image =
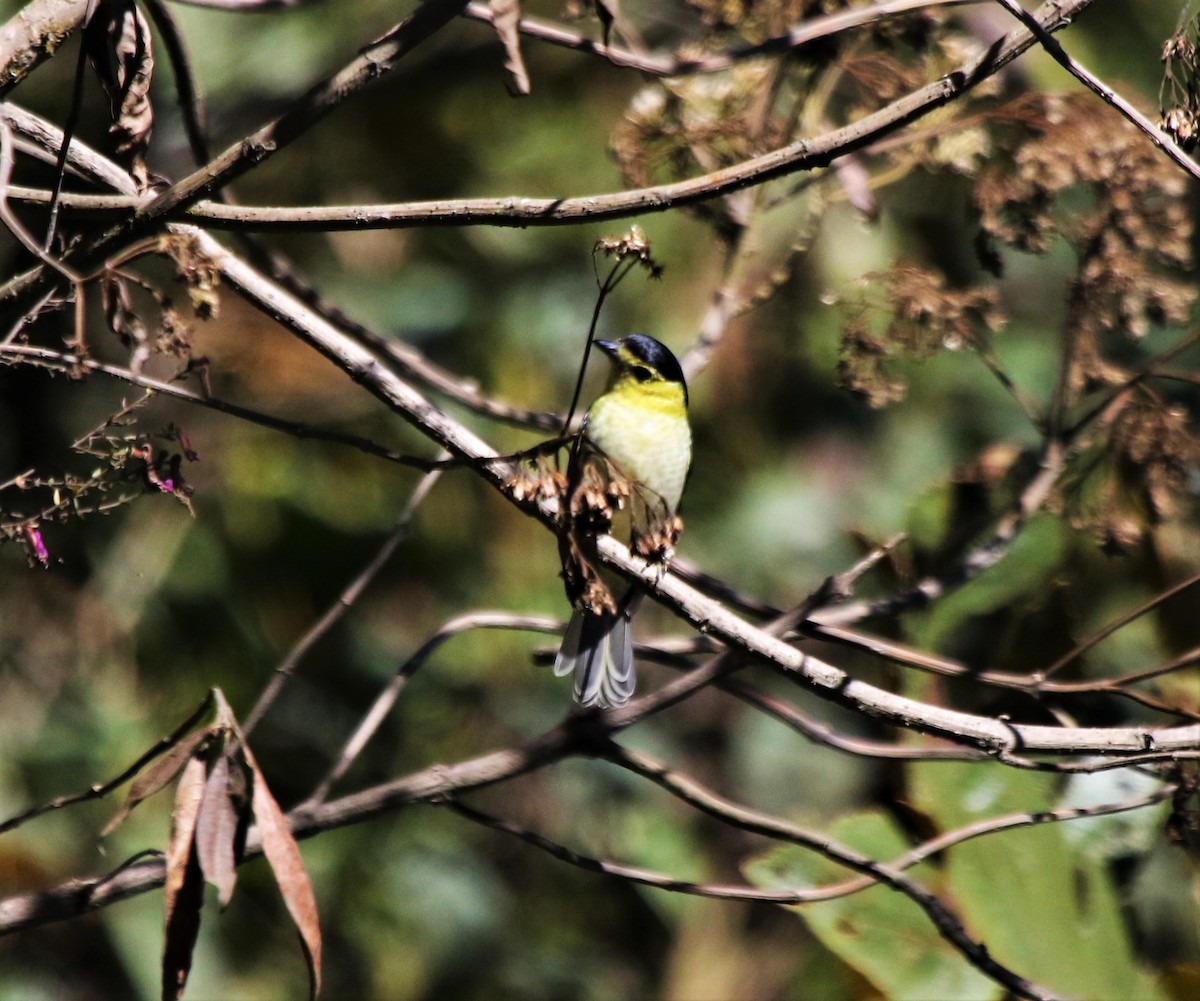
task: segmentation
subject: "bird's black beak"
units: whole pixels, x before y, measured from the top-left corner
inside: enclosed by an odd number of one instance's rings
[[[616,360],[619,350],[619,346],[617,342],[606,340],[595,340],[594,345],[612,358]]]

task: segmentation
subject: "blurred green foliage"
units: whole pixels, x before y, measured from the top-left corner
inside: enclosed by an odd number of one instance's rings
[[[219,685],[244,715],[282,657],[377,550],[417,481],[414,472],[330,444],[298,440],[158,397],[137,412],[142,429],[185,425],[200,460],[185,465],[196,513],[153,492],[110,515],[46,527],[51,569],[29,568],[19,546],[0,547],[0,818],[116,774]],[[975,258],[969,183],[949,169],[912,168],[878,191],[873,222],[822,189],[767,220],[747,286],[764,280],[798,233],[806,238],[774,297],[735,322],[691,392],[696,445],[681,554],[741,589],[790,606],[877,541],[908,531],[907,556],[862,583],[873,594],[951,564],[1012,500],[1012,483],[988,483],[983,501],[966,503],[960,471],[997,443],[1018,453],[1036,446],[1038,432],[970,350],[895,363],[908,385],[906,399],[881,412],[835,385],[844,312],[862,277],[900,260],[939,267],[964,287],[988,280]],[[964,964],[909,902],[883,888],[802,911],[804,924],[770,907],[695,900],[583,872],[424,805],[321,836],[302,845],[322,909],[328,997],[433,998],[862,998],[999,997],[998,989]],[[252,204],[333,204],[487,195],[576,195],[618,190],[623,181],[608,140],[645,81],[598,59],[526,41],[533,95],[510,100],[493,32],[462,20],[233,188]],[[383,336],[404,339],[496,396],[533,409],[565,410],[595,296],[590,247],[626,223],[518,230],[485,227],[294,235],[273,240],[328,299]],[[1022,973],[1077,997],[1186,998],[1199,980],[1196,859],[1160,841],[1161,812],[1081,838],[1065,824],[970,841],[916,872],[952,896],[971,932]],[[317,644],[254,736],[255,751],[285,809],[307,795],[384,682],[444,620],[475,607],[565,616],[554,539],[466,475],[445,473],[395,556],[347,617]],[[805,818],[886,859],[913,842],[893,808],[901,800],[935,829],[1062,802],[1061,782],[1000,769],[933,764],[905,767],[842,755],[706,693],[622,737],[761,808]],[[1093,630],[1200,565],[1189,509],[1124,551],[1108,554],[1055,514],[1034,519],[1004,562],[928,611],[910,613],[896,627],[906,641],[981,667],[1032,670],[1052,662]],[[794,887],[827,877],[828,862],[726,830],[599,762],[574,761],[472,800],[585,852],[698,880],[733,881],[743,862],[754,881]],[[562,718],[570,693],[530,656],[550,643],[536,634],[486,632],[455,637],[427,662],[340,790],[529,739]],[[207,100],[214,150],[238,139],[395,22],[396,5],[365,0],[243,15],[174,5]],[[195,353],[209,358],[214,394],[419,452],[421,441],[329,365],[223,291],[220,319],[195,327]],[[155,997],[162,904],[152,893],[78,920],[0,940],[0,998]],[[209,899],[188,996],[283,999],[304,991],[303,962],[264,864],[253,862],[225,914]],[[659,283],[631,277],[604,311],[601,334],[645,329],[681,350],[691,342],[721,273],[722,248],[700,214],[672,212],[639,219],[667,273]],[[169,804],[153,800],[103,844],[96,835],[116,806],[107,800],[61,811],[0,836],[0,888],[6,896],[100,871],[166,839]],[[96,376],[78,384],[30,370],[0,369],[0,476],[79,463],[67,446],[134,391]],[[1075,254],[1062,240],[1041,257],[1006,251],[998,296],[1011,321],[993,348],[1021,391],[1044,402],[1052,391]],[[1176,26],[1173,6],[1101,1],[1063,39],[1088,65],[1150,103],[1159,83],[1158,47]],[[1093,671],[1124,672],[1195,645],[1195,596],[1183,595],[1088,654]],[[174,178],[190,168],[165,60],[159,61],[152,167]],[[68,111],[75,42],[19,88],[14,99],[61,123]],[[648,36],[669,43],[698,28],[692,7],[663,0],[631,12]],[[1067,87],[1064,73],[1034,53],[1013,68],[1005,87]],[[789,697],[847,733],[882,738],[883,729],[803,693]],[[501,450],[529,446],[536,436],[463,415]],[[81,137],[103,147],[106,113],[90,90],[81,115]],[[1097,720],[1117,723],[1146,718],[1130,704],[1098,699]],[[961,15],[985,37],[1008,24],[984,6]],[[1043,712],[1016,697],[980,699],[971,710]],[[1178,333],[1156,329],[1130,351],[1144,356]],[[671,629],[670,617],[648,608],[638,630]],[[93,337],[96,356],[123,362],[121,346]],[[1194,420],[1195,394],[1168,387]],[[643,686],[670,677],[649,665]]]

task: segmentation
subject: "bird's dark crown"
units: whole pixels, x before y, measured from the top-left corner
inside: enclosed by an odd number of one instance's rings
[[[686,394],[686,380],[681,367],[676,357],[666,346],[656,339],[645,334],[635,333],[621,339],[621,343],[630,354],[644,362],[659,373],[665,380],[677,382],[683,386]]]

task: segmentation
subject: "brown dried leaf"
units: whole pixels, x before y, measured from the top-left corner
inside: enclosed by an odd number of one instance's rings
[[[185,284],[191,306],[196,316],[203,321],[218,317],[220,301],[217,289],[220,283],[220,270],[215,260],[203,250],[196,236],[185,234],[168,234],[160,239],[159,248],[174,261],[177,278]]]
[[[880,408],[903,399],[907,391],[907,381],[890,373],[887,367],[890,352],[886,343],[871,332],[865,314],[861,313],[847,318],[842,331],[837,370],[838,383],[845,388],[864,397],[872,408]]]
[[[511,75],[511,91],[517,95],[528,95],[531,91],[531,85],[520,47],[519,24],[521,13],[519,0],[489,0],[489,6],[492,16],[492,22],[506,53],[505,68]]]
[[[146,19],[132,0],[101,0],[85,29],[84,44],[89,59],[110,102],[112,121],[109,132],[116,137],[116,149],[142,188],[148,186],[148,173],[144,159],[153,125],[153,111],[149,95],[153,66],[150,31]]]
[[[202,758],[191,757],[185,766],[176,792],[175,807],[172,817],[172,831],[166,854],[166,875],[164,883],[165,923],[162,970],[162,996],[165,1001],[174,1001],[182,995],[190,969],[193,949],[199,932],[204,880],[196,857],[194,837],[199,812],[204,795],[206,779],[206,764]]]
[[[263,850],[274,875],[285,903],[300,936],[310,973],[310,997],[315,998],[320,989],[322,942],[315,895],[300,852],[283,813],[271,793],[249,748],[243,748],[252,779],[252,808],[262,841]]]
[[[202,741],[212,734],[211,728],[205,728],[189,734],[162,756],[150,767],[138,775],[131,784],[125,802],[101,832],[101,837],[106,837],[122,823],[136,806],[168,785],[185,767]]]
[[[244,781],[235,781],[233,773],[241,767],[231,768],[230,755],[227,748],[216,760],[208,777],[197,822],[195,838],[197,856],[204,878],[217,888],[221,908],[228,905],[235,887],[237,876],[238,836],[247,808]]]

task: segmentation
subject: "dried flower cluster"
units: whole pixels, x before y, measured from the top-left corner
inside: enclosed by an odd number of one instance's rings
[[[864,295],[850,304],[842,333],[838,369],[841,385],[865,397],[872,407],[881,407],[904,398],[908,382],[895,372],[894,362],[903,357],[922,361],[942,349],[985,346],[984,334],[1001,329],[1005,322],[997,290],[991,288],[947,289],[944,278],[937,272],[910,265],[898,265],[885,272],[868,275],[863,279]],[[884,329],[876,331],[880,318],[887,318]]]
[[[1164,64],[1164,77],[1159,96],[1160,114],[1159,125],[1187,152],[1192,152],[1200,141],[1200,13],[1188,16],[1185,8],[1176,31],[1164,44],[1161,57]]]

